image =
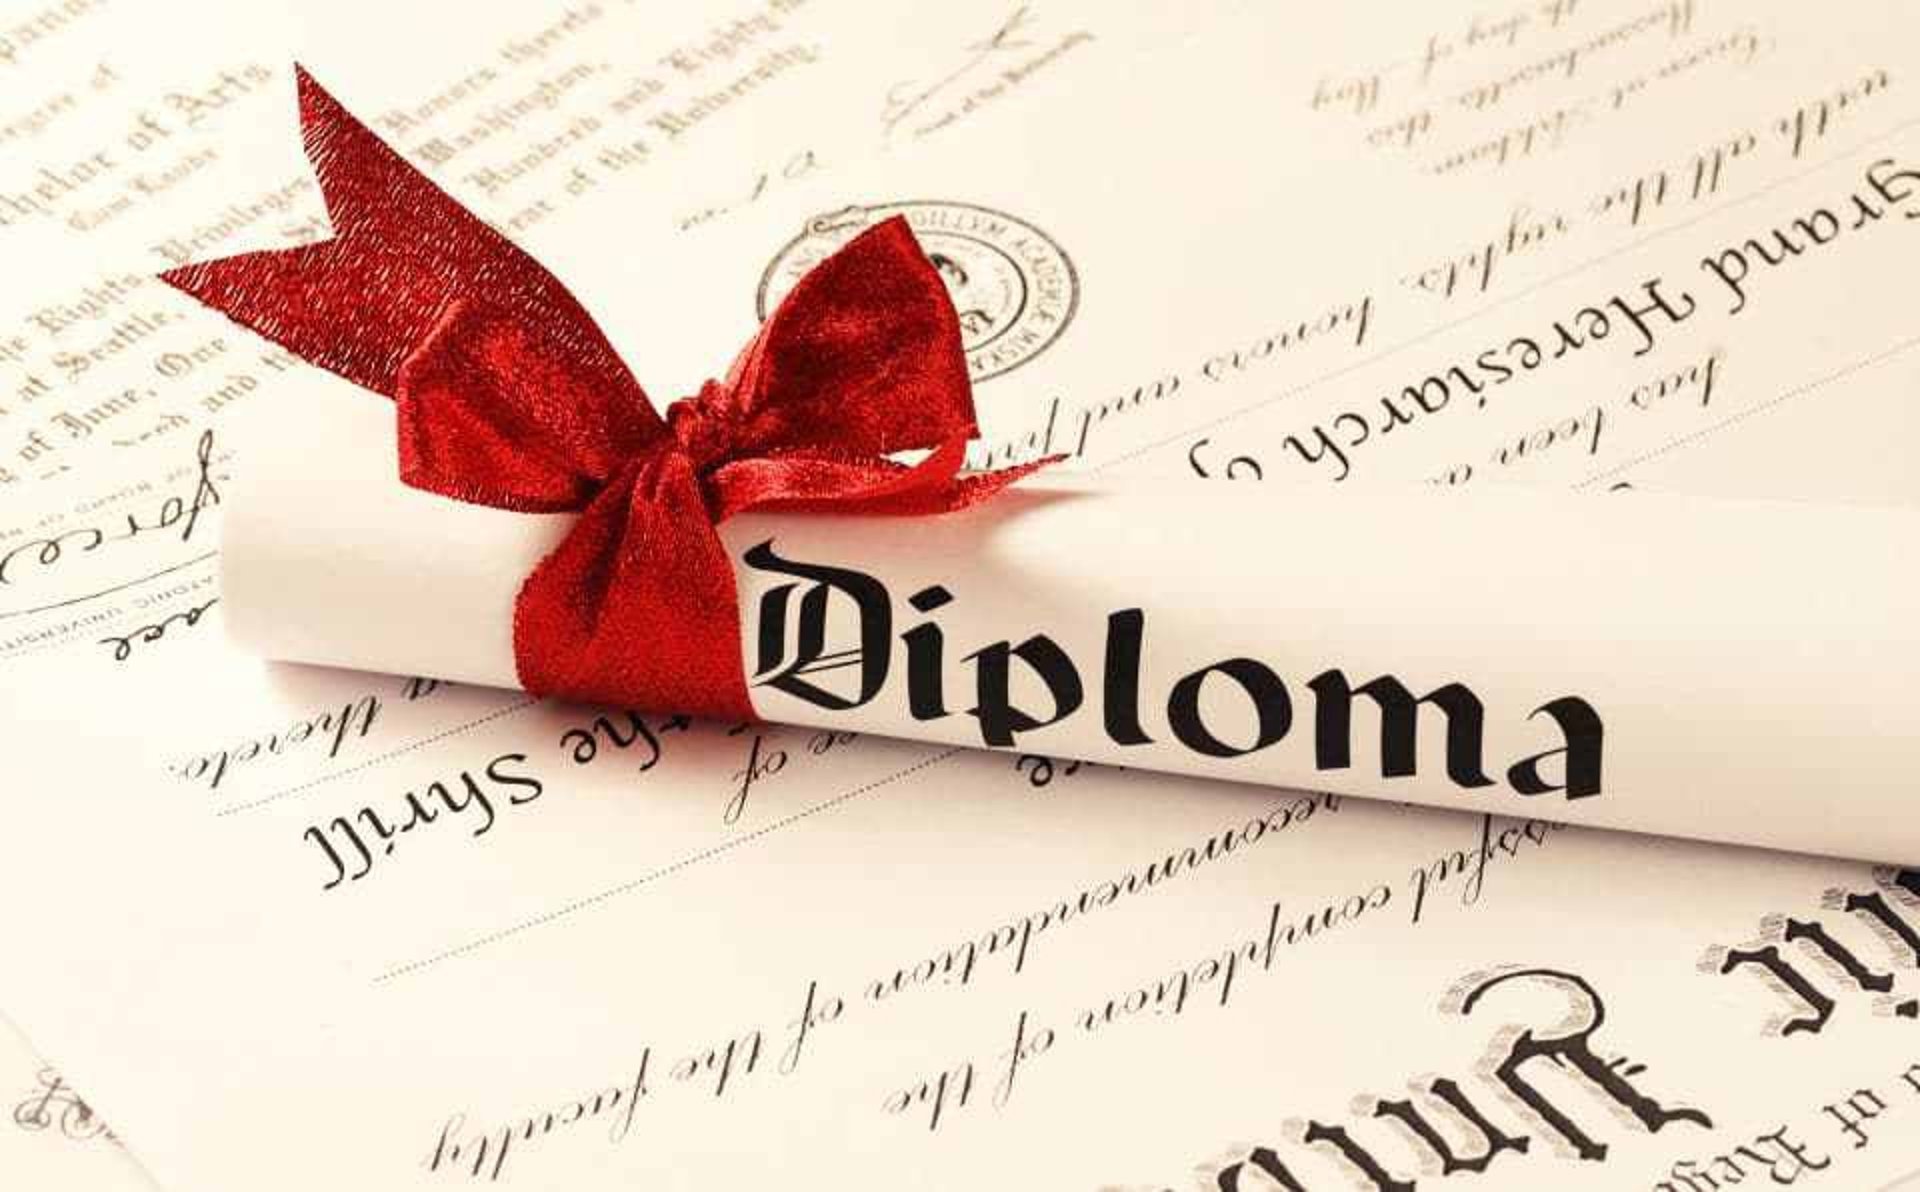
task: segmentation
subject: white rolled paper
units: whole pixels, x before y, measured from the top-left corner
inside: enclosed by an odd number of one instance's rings
[[[1911,767],[1920,638],[1913,612],[1920,515],[1904,511],[1652,496],[1181,484],[1101,490],[1036,479],[963,514],[910,519],[751,514],[721,528],[736,570],[750,698],[764,719],[1440,806],[1888,861],[1920,859]],[[225,619],[243,645],[272,658],[517,686],[510,624],[520,582],[566,531],[570,519],[490,510],[411,490],[397,480],[391,406],[357,393],[357,401],[316,401],[251,465],[226,506],[223,558]]]

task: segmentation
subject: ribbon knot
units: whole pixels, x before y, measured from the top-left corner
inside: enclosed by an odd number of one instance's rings
[[[667,411],[668,424],[674,438],[696,473],[703,474],[732,455],[736,449],[738,413],[731,401],[731,391],[717,381],[708,380],[695,396],[675,402]]]
[[[655,710],[751,719],[734,574],[716,526],[753,508],[920,516],[974,505],[1039,465],[962,476],[965,446],[976,426],[957,318],[942,281],[899,218],[868,228],[798,282],[725,374],[660,415],[588,313],[553,275],[409,166],[300,70],[301,130],[336,232],[331,240],[287,250],[249,254],[170,271],[163,279],[308,360],[395,401],[400,476],[407,484],[457,499],[517,511],[578,513],[571,530],[523,583],[514,610],[514,647],[520,680],[529,692]],[[907,450],[929,453],[911,467],[889,457]]]

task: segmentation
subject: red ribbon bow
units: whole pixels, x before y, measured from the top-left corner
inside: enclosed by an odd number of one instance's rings
[[[750,508],[925,516],[981,502],[1038,465],[963,477],[964,446],[977,431],[959,326],[945,287],[902,220],[892,219],[861,234],[799,281],[722,380],[658,414],[589,314],[553,275],[414,170],[301,71],[299,85],[302,132],[337,234],[323,243],[182,267],[162,279],[312,362],[396,401],[400,474],[406,484],[472,503],[527,512],[580,511],[578,523],[523,583],[515,608],[514,641],[519,678],[528,691],[655,710],[751,719],[733,574],[715,526]],[[891,452],[931,449],[914,467],[886,459]]]

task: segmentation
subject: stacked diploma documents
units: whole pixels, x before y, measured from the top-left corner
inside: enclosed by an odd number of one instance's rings
[[[1818,8],[1776,0],[1531,0],[1297,8],[1229,0],[875,6],[838,0],[118,6],[23,0],[0,30],[0,742],[8,759],[0,883],[0,1189],[669,1188],[1514,1189],[1920,1188],[1920,819],[1910,807],[1920,653],[1920,332],[1908,286],[1920,262],[1920,15],[1891,0]]]

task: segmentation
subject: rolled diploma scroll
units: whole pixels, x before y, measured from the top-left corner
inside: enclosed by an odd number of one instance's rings
[[[1896,862],[1920,858],[1911,761],[1920,639],[1912,612],[1920,515],[1893,510],[1711,501],[1660,495],[1299,487],[1171,482],[1102,490],[1036,478],[969,512],[915,519],[752,513],[720,530],[736,569],[750,697],[763,719],[1447,807]],[[564,534],[570,519],[491,510],[411,490],[397,480],[391,407],[356,393],[254,455],[225,507],[224,616],[240,642],[266,657],[517,687],[510,624],[520,582]],[[877,580],[886,599],[862,610],[847,584],[820,580],[822,566]],[[801,657],[808,604],[826,617],[822,660]]]

